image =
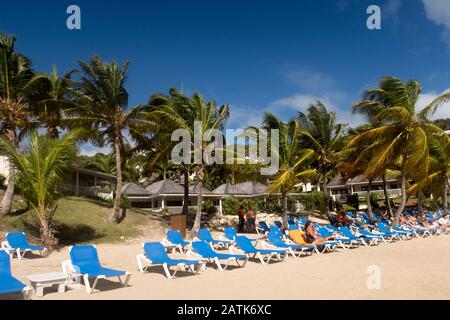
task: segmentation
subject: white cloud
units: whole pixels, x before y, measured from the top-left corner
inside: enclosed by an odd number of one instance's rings
[[[102,153],[107,154],[111,152],[111,149],[108,147],[101,148],[95,147],[89,144],[84,144],[79,147],[80,152],[80,155],[89,156],[93,156],[98,153]]]
[[[264,110],[248,106],[236,105],[231,104],[230,107],[230,118],[227,123],[227,128],[232,129],[244,128],[248,126],[260,126],[262,122]]]
[[[419,111],[423,109],[437,97],[443,93],[439,93],[432,91],[420,94],[419,98],[416,105],[417,107],[417,111]],[[430,120],[443,119],[450,118],[450,102],[448,102],[443,104],[438,108],[436,113],[432,116],[430,116]],[[443,91],[449,93],[450,89]]]
[[[436,24],[444,27],[444,31],[443,31],[441,36],[443,41],[450,46],[450,0],[422,0],[423,4],[424,4],[427,18],[432,21]]]

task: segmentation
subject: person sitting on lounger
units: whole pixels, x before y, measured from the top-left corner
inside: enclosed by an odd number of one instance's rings
[[[317,235],[317,231],[311,221],[307,221],[305,225],[305,232],[303,236],[307,244],[318,244],[323,243],[329,241],[333,237],[325,238],[321,237]]]

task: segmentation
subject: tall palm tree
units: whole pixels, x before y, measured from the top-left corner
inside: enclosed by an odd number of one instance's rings
[[[32,114],[29,107],[28,99],[28,95],[30,88],[30,82],[34,74],[32,69],[30,60],[26,57],[14,51],[15,38],[4,34],[0,32],[0,130],[17,149],[21,138],[27,130],[37,124],[31,118]],[[11,166],[7,179],[7,189],[0,204],[0,215],[10,214],[15,186],[14,175],[14,168]]]
[[[88,63],[78,62],[83,74],[77,85],[76,100],[78,107],[68,109],[64,122],[70,127],[80,127],[89,130],[89,136],[84,136],[99,146],[107,145],[112,146],[116,164],[116,186],[113,209],[108,220],[112,223],[119,223],[122,217],[120,206],[122,198],[122,171],[126,159],[124,130],[127,129],[132,139],[146,131],[150,131],[154,124],[147,120],[144,115],[145,106],[139,106],[132,108],[128,108],[128,93],[125,89],[127,63],[120,66],[115,62],[104,62],[97,56],[93,56]]]
[[[298,141],[302,133],[302,129],[298,120],[294,119],[286,123],[271,113],[265,112],[262,128],[269,131],[273,129],[278,130],[279,134],[279,150],[270,149],[270,151],[275,153],[279,160],[279,168],[277,173],[274,177],[268,188],[269,193],[280,192],[282,197],[283,217],[283,224],[286,229],[287,226],[288,194],[299,180],[303,178],[307,178],[315,174],[315,170],[307,168],[307,164],[312,160],[314,154],[314,150],[308,149],[301,149]]]
[[[394,224],[398,224],[400,215],[403,211],[406,204],[408,178],[414,173],[415,178],[424,177],[428,174],[429,140],[431,135],[441,135],[443,131],[438,127],[427,120],[426,115],[435,111],[438,105],[450,98],[450,94],[439,97],[433,101],[420,113],[416,111],[416,103],[422,88],[418,80],[412,80],[405,82],[393,77],[383,77],[378,88],[369,89],[364,93],[362,101],[353,106],[354,112],[366,114],[377,126],[360,134],[352,140],[351,145],[355,146],[365,139],[373,142],[368,150],[376,154],[367,165],[365,174],[369,176],[381,170],[386,164],[400,162],[401,196],[401,202],[394,216]]]
[[[320,176],[320,181],[327,200],[327,214],[329,210],[329,197],[327,187],[330,179],[335,172],[340,152],[344,145],[343,138],[344,132],[346,125],[337,123],[335,112],[329,112],[322,102],[318,101],[312,104],[307,108],[307,113],[299,112],[297,118],[302,129],[299,138],[300,147],[314,150],[315,158],[313,164]]]
[[[173,96],[180,101],[175,104],[162,105],[153,111],[153,114],[169,120],[174,127],[187,130],[192,138],[195,136],[195,123],[199,123],[199,129],[202,134],[211,129],[223,129],[229,116],[229,106],[226,104],[218,107],[215,101],[211,101],[207,102],[200,93],[194,93],[192,97],[188,98],[172,89]],[[205,177],[205,165],[202,158],[201,163],[195,165],[195,177],[198,195],[197,198],[197,210],[192,232],[196,233],[200,227],[201,223],[201,218],[203,195],[202,191]],[[203,141],[203,137],[200,145],[197,151],[201,156],[210,142]],[[191,151],[194,152],[195,144],[191,142]],[[186,106],[183,108],[177,108],[180,104]]]
[[[30,81],[30,85],[36,88],[30,98],[32,102],[32,110],[41,124],[45,126],[47,132],[46,135],[53,138],[58,138],[60,133],[59,128],[63,129],[62,119],[64,115],[64,109],[77,107],[71,99],[72,90],[71,85],[73,84],[71,78],[74,71],[70,71],[63,76],[60,76],[55,66],[53,66],[51,75],[45,73],[35,75]]]
[[[77,132],[70,132],[60,140],[50,138],[33,133],[30,135],[28,153],[24,154],[18,152],[16,147],[12,142],[5,138],[0,138],[0,147],[4,153],[8,155],[12,165],[16,170],[17,180],[22,196],[30,203],[36,214],[39,222],[41,237],[44,245],[52,248],[57,244],[57,240],[54,235],[53,223],[56,208],[55,203],[57,199],[64,195],[61,192],[64,182],[64,178],[69,168],[71,161],[76,154],[75,141]]]
[[[433,136],[429,141],[430,156],[429,159],[429,170],[428,175],[421,180],[418,180],[409,188],[408,193],[415,194],[419,194],[425,190],[429,191],[438,198],[440,195],[442,207],[447,214],[448,210],[448,197],[449,185],[448,181],[450,176],[450,137],[446,134],[438,136]]]

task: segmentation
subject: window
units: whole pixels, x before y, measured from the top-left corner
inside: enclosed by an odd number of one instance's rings
[[[167,206],[175,207],[179,206],[179,207],[183,206],[183,201],[181,200],[167,200],[166,203]]]

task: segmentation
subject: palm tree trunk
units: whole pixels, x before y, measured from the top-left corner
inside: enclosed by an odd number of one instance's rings
[[[0,204],[0,215],[6,215],[10,214],[14,195],[15,187],[15,171],[14,167],[8,164],[9,168],[8,176],[6,181],[7,183],[7,188]],[[11,142],[15,147],[17,151],[18,145],[16,133],[14,130],[8,129],[6,135],[6,136]]]
[[[385,200],[385,203],[386,207],[388,210],[389,217],[392,218],[393,215],[392,208],[389,196],[387,189],[386,176],[384,173],[382,177],[383,181],[383,188]]]
[[[188,211],[189,203],[189,171],[187,165],[183,165],[184,185],[183,184],[184,189],[183,206],[182,210],[182,214],[187,215],[189,210]]]
[[[407,196],[406,189],[406,173],[407,153],[407,149],[405,149],[403,156],[401,168],[401,202],[399,207],[398,207],[394,217],[394,223],[393,221],[394,226],[399,224],[399,219],[406,205]]]
[[[122,179],[121,156],[120,139],[118,135],[116,135],[114,143],[114,147],[116,162],[116,190],[115,194],[113,210],[108,219],[109,222],[116,224],[120,222],[122,214],[120,209],[121,205],[122,191]]]
[[[322,182],[323,180],[323,191],[325,195],[325,200],[326,204],[325,209],[325,214],[328,216],[330,214],[329,205],[330,198],[329,197],[327,187],[327,180],[326,175],[323,175]]]
[[[288,228],[287,214],[288,210],[288,192],[286,188],[282,188],[281,192],[282,194],[282,206],[283,204],[282,220],[283,228],[286,229]]]
[[[448,210],[448,177],[446,176],[445,175],[443,185],[442,202],[442,207],[444,210],[444,214],[447,214]]]
[[[202,206],[203,196],[202,192],[204,176],[204,166],[205,165],[201,164],[197,166],[196,179],[197,177],[197,186],[198,190],[197,191],[198,195],[197,200],[197,210],[195,219],[193,227],[191,231],[195,234],[197,233],[201,226],[201,220]]]
[[[47,208],[39,209],[40,213],[39,215],[39,219],[41,227],[40,229],[41,239],[44,246],[50,250],[54,249],[58,243],[58,239],[54,236],[54,231],[52,227],[53,222],[51,217],[52,215],[48,216],[48,210]]]
[[[423,214],[423,199],[425,198],[423,193],[421,190],[418,195],[418,204],[417,202],[419,214],[421,217]]]
[[[372,206],[371,204],[370,197],[372,184],[372,180],[370,179],[369,178],[366,194],[367,207],[369,219],[373,222],[375,221],[374,217],[373,216]]]

